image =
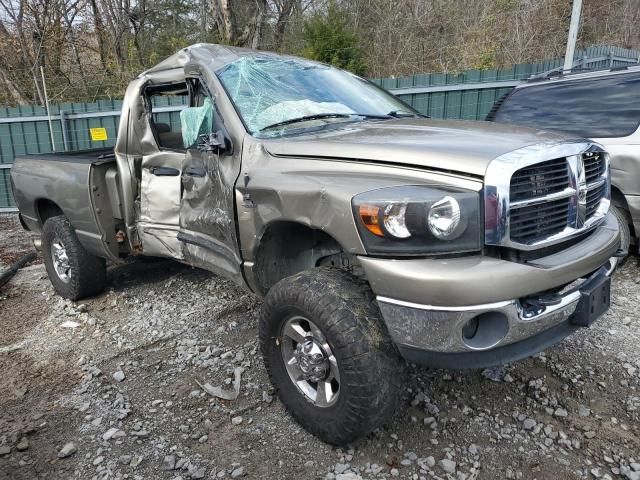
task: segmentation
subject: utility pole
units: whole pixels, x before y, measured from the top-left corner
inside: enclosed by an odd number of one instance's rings
[[[573,4],[570,24],[565,57],[564,62],[563,71],[572,71],[575,49],[580,21],[582,0],[573,0]]]

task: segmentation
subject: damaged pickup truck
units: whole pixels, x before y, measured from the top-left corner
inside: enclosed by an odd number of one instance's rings
[[[300,424],[326,442],[337,444],[352,442],[384,423],[396,406],[402,386],[405,362],[449,368],[477,368],[517,360],[534,354],[595,321],[609,306],[610,280],[619,246],[618,225],[610,213],[609,155],[596,143],[525,128],[488,123],[432,121],[368,81],[333,67],[293,57],[200,43],[186,48],[134,79],[126,92],[115,150],[19,157],[11,170],[15,196],[25,228],[40,233],[45,265],[57,294],[74,300],[99,293],[105,286],[106,261],[117,264],[141,255],[169,258],[218,273],[265,298],[258,331],[266,368],[283,403]],[[184,108],[171,118],[159,104],[163,96],[183,101]]]

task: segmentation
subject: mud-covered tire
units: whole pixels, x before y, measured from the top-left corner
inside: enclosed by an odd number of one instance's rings
[[[260,343],[267,371],[280,399],[293,417],[308,431],[327,443],[338,445],[344,445],[363,437],[384,424],[395,410],[404,380],[405,365],[389,336],[371,291],[367,283],[345,272],[331,268],[318,268],[302,272],[282,280],[271,288],[265,299],[259,326]],[[334,403],[328,406],[318,406],[295,385],[285,365],[283,353],[284,344],[282,327],[294,316],[306,317],[321,330],[336,361],[340,376],[338,395]]]
[[[43,227],[42,240],[42,252],[47,273],[56,293],[65,298],[77,300],[97,294],[104,290],[106,282],[106,265],[105,260],[88,253],[78,239],[73,227],[65,216],[56,216],[47,219]],[[60,251],[62,247],[65,255],[64,270],[69,274],[59,273],[54,264],[54,250]]]
[[[628,253],[630,248],[631,243],[630,220],[630,216],[627,211],[618,206],[611,205],[610,209],[611,213],[615,216],[618,222],[620,234],[620,248]]]

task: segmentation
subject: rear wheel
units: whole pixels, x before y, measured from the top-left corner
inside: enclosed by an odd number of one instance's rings
[[[63,216],[57,216],[47,219],[43,227],[42,242],[42,247],[45,266],[50,280],[55,290],[60,295],[73,301],[100,293],[104,289],[106,282],[106,264],[104,259],[92,255],[87,252],[78,239],[74,230],[67,218]]]
[[[403,381],[404,364],[387,332],[370,289],[366,283],[340,270],[321,268],[300,273],[280,281],[267,294],[259,326],[261,347],[269,376],[281,400],[291,414],[306,430],[331,444],[344,445],[366,435],[384,423],[395,409]]]

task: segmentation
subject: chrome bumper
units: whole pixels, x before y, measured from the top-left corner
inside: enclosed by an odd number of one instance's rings
[[[596,276],[605,273],[608,277],[612,274],[618,261],[613,257],[609,262],[594,273],[587,277],[578,279],[556,293],[561,298],[557,304],[532,308],[520,299],[516,299],[488,304],[459,307],[447,307],[424,305],[397,300],[382,296],[377,297],[379,307],[391,336],[402,352],[407,349],[446,354],[455,354],[488,351],[525,341],[555,327],[567,322],[576,309],[581,296],[580,288]],[[478,319],[478,327],[470,332],[464,329],[472,319]],[[475,333],[471,337],[467,333]],[[572,330],[567,330],[567,336]]]

